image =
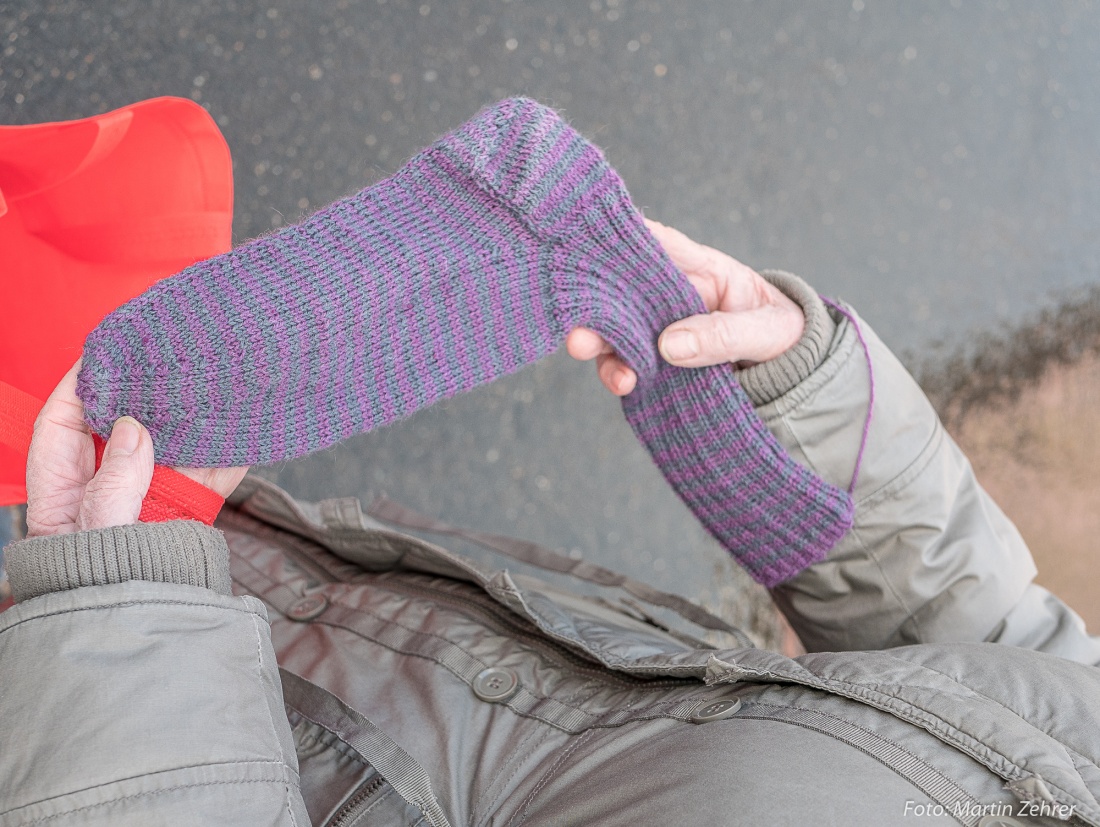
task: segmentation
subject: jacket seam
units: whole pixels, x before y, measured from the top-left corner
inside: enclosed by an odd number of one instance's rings
[[[322,618],[310,620],[310,624],[348,631],[369,642],[399,654],[423,659],[434,663],[452,674],[458,680],[468,686],[469,682],[453,669],[436,656],[419,651],[408,651],[385,642],[349,624],[343,624]],[[348,612],[371,618],[376,621],[394,626],[412,635],[436,640],[445,645],[454,647],[484,667],[489,666],[485,661],[447,638],[418,629],[411,628],[391,618],[384,617],[364,609],[350,606],[329,595],[330,605],[338,607]],[[567,707],[590,717],[597,717],[586,710],[562,703]],[[550,700],[561,703],[557,698],[551,698],[528,691],[537,700]],[[263,595],[257,593],[235,579],[236,583],[263,600]],[[539,720],[544,720],[538,716],[530,715]],[[272,588],[276,588],[281,584],[277,584]],[[262,571],[255,569],[263,575]]]
[[[861,507],[868,513],[888,497],[896,495],[916,481],[932,462],[935,455],[942,445],[947,433],[937,417],[933,433],[914,461],[892,480],[857,504],[857,509]],[[867,545],[863,539],[860,528],[854,527],[853,531],[869,559],[873,560],[882,577],[883,581],[894,595],[906,616],[906,622],[912,625],[914,641],[923,642],[922,624],[917,615],[930,601],[918,607],[910,607],[902,597],[901,593],[887,573],[881,559],[881,552]],[[898,628],[904,628],[904,622]]]
[[[391,625],[411,634],[426,637],[456,648],[486,667],[490,665],[457,643],[440,635],[407,626],[395,619],[383,616],[363,608],[350,605],[344,602],[336,595],[325,592],[330,604],[353,614],[363,615],[383,624]],[[635,688],[634,684],[625,679],[617,679],[613,675],[608,682],[606,672],[613,669],[611,663],[627,666],[632,662],[624,659],[607,657],[608,663],[599,662],[590,667],[580,667],[549,659],[542,653],[537,654],[559,668],[563,668],[581,677],[587,676],[589,685],[601,678],[612,686],[620,689]],[[448,668],[432,655],[396,649],[359,629],[334,622],[321,617],[309,622],[344,629],[385,648],[428,659]],[[537,625],[531,632],[537,636],[560,640],[583,646],[583,642],[570,637],[556,635]],[[247,565],[272,584],[271,589],[283,586],[247,560],[237,557],[238,561]],[[409,598],[398,589],[390,589],[385,582],[369,584],[402,598]],[[265,595],[256,592],[238,580],[233,581],[263,601]],[[691,673],[697,672],[697,666],[668,667]],[[564,704],[562,700],[532,693],[533,697],[543,700],[551,700]],[[504,604],[500,604],[503,610],[514,613],[519,618],[524,618]],[[339,582],[332,585],[362,586],[364,584]],[[546,624],[547,620],[532,609],[531,613]],[[269,604],[281,615],[286,616],[275,604]],[[582,712],[582,709],[565,704]],[[456,674],[464,683],[468,682]],[[483,589],[487,595],[488,589]]]
[[[566,762],[579,748],[584,742],[592,737],[596,730],[590,729],[577,736],[573,743],[569,745],[555,761],[553,765],[547,770],[531,792],[521,804],[522,809],[518,815],[510,819],[508,827],[522,825],[527,819],[531,806],[539,792],[554,778]]]
[[[227,786],[243,784],[268,784],[289,787],[283,779],[236,779],[232,780],[218,780],[174,785],[170,787],[122,796],[56,813],[20,823],[25,827],[31,825],[43,823],[77,813],[129,800],[152,797],[187,789],[195,789],[214,786]],[[285,767],[281,762],[261,762],[275,764]],[[256,763],[254,762],[230,762],[234,763]],[[10,814],[15,811],[10,810],[5,814]],[[112,784],[119,782],[108,782]]]
[[[957,733],[964,740],[980,744],[1000,760],[1002,768],[1012,765],[1016,769],[1021,769],[1010,758],[951,723],[935,712],[911,700],[890,692],[881,685],[856,683],[815,673],[798,663],[800,671],[805,675],[781,674],[768,670],[757,670],[741,666],[728,670],[737,673],[747,673],[770,682],[793,683],[817,689],[865,703],[888,712],[910,723],[916,723],[934,734],[939,733],[951,739],[951,732]],[[925,669],[947,679],[952,683],[1004,709],[1030,727],[1061,746],[1070,758],[1077,752],[1057,738],[1033,725],[1016,712],[945,674],[929,667],[892,657],[892,659],[909,666]],[[981,763],[989,766],[975,750],[955,738],[949,741],[958,749]],[[720,681],[723,676],[719,675],[711,684]]]
[[[551,624],[545,617],[524,601],[522,592],[502,587],[492,587],[480,581],[441,575],[478,589],[480,593],[494,598],[501,609],[521,620],[542,622],[542,626],[536,622],[531,634],[569,646],[579,647],[587,657],[596,657],[596,663],[589,667],[578,666],[541,653],[548,662],[577,674],[591,676],[590,682],[612,683],[624,688],[632,686],[627,680],[618,678],[615,672],[630,669],[636,661],[610,655],[604,651],[596,656],[581,638],[550,631]],[[269,591],[287,586],[239,555],[232,555],[232,561],[246,565],[269,584]],[[658,667],[657,671],[673,680],[682,680],[680,672],[688,678],[697,678],[698,668],[693,666]],[[417,631],[365,610],[350,606],[330,596],[330,602],[352,612],[364,614],[384,623],[392,623],[412,633]],[[281,616],[286,614],[263,592],[259,592],[234,577],[233,582],[275,609]],[[362,565],[346,560],[318,539],[306,540],[310,543],[319,546],[348,565],[356,566],[364,576],[378,573],[363,569]],[[528,611],[528,615],[518,612],[510,606],[508,601],[500,600],[498,593],[519,599]],[[370,582],[371,587],[383,589],[403,598],[409,598],[400,588],[391,588],[386,581]],[[368,585],[358,578],[346,579],[334,575],[331,585],[360,586]],[[397,566],[385,572],[405,572],[418,575],[431,576],[426,573]],[[417,538],[396,534],[402,541],[421,542]],[[246,515],[270,530],[271,526],[253,515]],[[370,640],[378,641],[356,629],[349,630]],[[655,670],[642,667],[636,674],[650,674]],[[358,534],[374,530],[348,529]],[[434,635],[438,639],[457,646],[454,642]],[[632,669],[626,674],[635,674]]]
[[[18,620],[0,630],[0,635],[23,624],[52,617],[80,612],[148,605],[169,605],[230,611],[243,613],[258,619],[259,614],[251,609],[238,607],[217,605],[212,603],[165,599],[138,600],[121,601],[91,606],[74,607],[38,614]],[[152,583],[157,581],[126,581],[130,582],[148,582]]]
[[[486,587],[485,591],[491,595],[495,592],[513,596],[521,602],[530,616],[544,625],[535,625],[541,635],[566,644],[578,646],[591,657],[597,657],[597,666],[590,669],[594,674],[600,674],[600,666],[605,670],[616,671],[616,667],[629,667],[638,661],[602,652],[597,656],[593,654],[585,642],[579,637],[551,630],[553,623],[524,599],[524,594],[520,591],[500,586]],[[663,674],[670,674],[676,670],[687,673],[693,677],[698,673],[698,666],[685,666],[661,668]],[[500,604],[508,608],[502,600]],[[511,609],[518,616],[523,616]]]
[[[912,624],[915,638],[919,642],[922,638],[920,624],[913,611],[907,603],[887,573],[878,551],[867,544],[863,537],[862,532],[859,528],[853,527],[852,534],[867,558],[873,562],[880,575],[882,581],[892,595],[905,616],[905,621],[899,624],[899,628],[903,628],[907,622]]]
[[[628,682],[615,676],[607,676],[606,664],[599,661],[591,666],[580,666],[568,663],[563,659],[549,656],[543,652],[538,652],[539,656],[554,666],[574,673],[580,676],[588,676],[589,684],[602,678],[606,682],[612,682],[623,688],[631,686]],[[485,595],[494,598],[494,592],[513,595],[520,600],[534,618],[549,626],[550,624],[542,615],[528,605],[522,592],[500,587],[478,586]],[[537,637],[557,640],[579,645],[591,658],[591,654],[582,641],[576,638],[552,632],[548,629],[536,624],[530,633]],[[500,608],[521,620],[530,620],[499,599],[495,598]],[[398,588],[387,588],[387,582],[380,582],[371,585],[385,590],[400,597],[407,598]],[[331,601],[353,612],[363,611],[336,600]],[[391,622],[410,631],[414,631],[398,623],[370,614],[383,622]],[[449,639],[432,635],[462,649],[466,650]]]
[[[981,797],[965,788],[959,782],[952,779],[921,757],[893,739],[884,736],[844,717],[812,707],[795,706],[753,702],[753,706],[779,710],[803,711],[844,723],[887,743],[921,764],[941,779],[951,784],[974,799]],[[766,714],[756,715],[750,710],[736,717],[742,719],[753,719],[775,721],[800,726],[819,732],[844,743],[850,743],[843,738],[835,734],[817,729],[800,722],[774,718]],[[853,743],[848,745],[863,752],[904,777],[906,776],[886,761]]]
[[[352,626],[340,624],[320,618],[310,622],[320,625],[343,629],[351,632],[375,644],[400,654],[421,658],[434,663],[451,673],[463,684],[469,686],[469,682],[440,659],[430,654],[406,651],[367,635]],[[385,619],[366,611],[349,607],[335,600],[331,603],[353,613],[361,614],[392,624],[411,634],[435,639],[449,646],[453,646],[484,667],[488,667],[487,662],[447,639],[424,631],[407,627],[399,623]],[[565,704],[559,699],[537,694],[525,687],[529,694],[538,700],[553,701],[590,717],[597,717],[592,713],[569,704]],[[535,714],[530,716],[544,720]]]
[[[579,713],[589,719],[583,726],[585,730],[619,726],[630,722],[670,716],[668,710],[679,704],[682,699],[677,698],[647,703],[642,699],[621,709],[621,711],[637,711],[639,715],[616,724],[599,723],[611,710],[596,712],[554,696],[536,693],[530,687],[524,687],[525,691],[536,700],[552,702]],[[471,686],[470,682],[437,657],[419,651],[411,652],[402,650],[366,634],[362,630],[321,618],[309,622],[318,625],[344,629],[374,644],[403,655],[418,657],[436,664],[450,673],[464,685]],[[484,667],[489,665],[482,659],[447,638],[410,628],[394,620],[382,617],[363,609],[351,607],[334,598],[329,603],[355,614],[361,614],[397,627],[411,634],[431,638],[454,647]],[[540,721],[561,731],[572,732],[533,710],[519,711],[507,703],[502,704],[515,714]],[[702,691],[706,686],[700,681],[697,687]],[[618,688],[646,688],[618,686]]]
[[[880,501],[892,496],[915,480],[926,467],[931,463],[937,450],[943,442],[947,432],[937,418],[932,431],[924,445],[914,458],[907,466],[877,488],[856,502],[856,508],[874,508]]]
[[[581,714],[590,720],[583,725],[586,731],[606,727],[616,727],[635,721],[669,716],[667,709],[677,705],[683,700],[676,698],[643,705],[642,701],[623,707],[623,711],[633,710],[643,714],[615,724],[603,724],[599,722],[611,711],[595,712],[553,696],[537,693],[524,686],[525,691],[538,701],[549,701]],[[471,686],[470,682],[437,657],[421,652],[407,652],[365,634],[359,629],[319,618],[310,622],[320,625],[347,630],[377,645],[400,654],[428,660],[449,672],[464,685]],[[549,719],[533,710],[517,710],[507,702],[503,706],[518,715],[540,721],[561,731],[570,732],[559,723]],[[462,652],[483,666],[489,666],[486,662],[449,640],[392,622],[411,634],[435,638],[450,646],[454,646]],[[360,609],[354,609],[336,601],[331,603],[352,612],[364,614],[386,622],[391,622]],[[706,686],[700,681],[698,688],[702,691]],[[644,687],[618,687],[621,688],[646,688]]]
[[[500,801],[506,794],[511,783],[522,768],[522,762],[515,760],[516,756],[522,754],[523,749],[531,741],[537,737],[537,743],[545,742],[553,731],[549,728],[535,728],[512,750],[507,760],[514,765],[511,772],[501,785],[489,803],[484,803],[491,787],[486,789],[474,804],[471,814],[471,824],[483,824],[487,816],[494,812]],[[474,812],[480,809],[485,814],[479,819],[473,818]],[[531,744],[531,750],[538,744]]]
[[[490,664],[453,641],[435,633],[410,627],[393,618],[386,617],[363,608],[350,605],[339,599],[336,595],[326,592],[326,597],[330,604],[353,614],[370,618],[378,622],[396,627],[412,635],[424,637],[458,649],[486,668]],[[420,652],[409,652],[384,643],[375,636],[349,625],[340,624],[320,617],[308,622],[313,624],[345,629],[364,639],[391,650],[433,661],[453,672],[434,656]],[[283,586],[247,560],[240,560],[269,581],[273,590]],[[400,598],[409,599],[407,595],[392,589],[386,589],[384,583],[373,584]],[[264,600],[264,595],[256,592],[239,581],[233,580],[259,598]],[[271,602],[272,607],[285,618],[287,614]],[[356,585],[338,581],[335,585]],[[535,697],[545,700],[548,699],[532,693]],[[467,682],[456,674],[465,683]]]
[[[321,731],[310,731],[299,738],[293,734],[294,727],[298,724],[292,724],[292,738],[295,742],[296,752],[318,748],[322,750],[334,752],[342,758],[356,761],[366,767],[372,766],[354,749],[339,739],[337,735],[320,724],[312,721],[297,710],[284,702],[283,707],[289,720],[292,714],[298,721],[316,728]]]
[[[971,742],[980,744],[999,760],[993,763],[999,765],[1002,777],[1011,778],[1014,774],[1018,779],[1023,771],[1019,764],[991,746],[947,721],[943,717],[911,700],[889,693],[878,687],[856,684],[840,679],[814,676],[823,688],[834,686],[848,690],[837,694],[862,700],[899,716],[904,720],[914,721],[906,716],[906,709],[898,708],[899,704],[918,711],[928,718],[920,723],[931,732],[947,736],[953,746],[988,767],[987,756],[982,756],[969,744],[962,743],[951,733],[956,733]],[[1065,750],[1068,757],[1072,758],[1077,752],[1053,736],[1037,728],[1013,710],[934,669],[920,665],[919,666],[943,677],[1006,710],[1056,743]],[[1060,786],[1044,778],[1044,783],[1076,802],[1076,797]],[[1074,770],[1084,786],[1089,787],[1074,764]],[[1015,773],[1008,772],[1010,767]]]
[[[925,669],[946,679],[959,686],[963,687],[969,692],[989,702],[1006,711],[1028,726],[1038,731],[1058,744],[1070,759],[1076,773],[1083,785],[1088,789],[1088,782],[1081,776],[1079,767],[1086,766],[1100,771],[1100,766],[1088,756],[1078,751],[1058,737],[1037,727],[1019,712],[1011,707],[977,689],[960,682],[946,673],[925,664],[919,664],[920,669]]]
[[[938,421],[932,435],[913,461],[904,469],[870,495],[857,503],[857,520],[850,532],[867,559],[872,562],[879,573],[881,580],[895,600],[905,616],[905,621],[898,626],[902,628],[908,623],[912,625],[915,641],[922,641],[921,621],[917,618],[915,609],[910,607],[888,574],[882,561],[880,552],[864,540],[860,523],[861,510],[866,515],[889,496],[895,495],[914,482],[932,461],[937,449],[942,443],[945,432]]]
[[[292,824],[296,827],[298,827],[298,821],[293,811],[292,802],[292,792],[289,785],[284,785],[285,794],[286,810]]]
[[[253,616],[253,629],[256,646],[256,678],[261,694],[266,696],[263,685],[263,638],[255,616]],[[265,697],[264,704],[271,727],[270,731],[273,736],[278,747],[281,763],[285,766],[289,767],[288,759],[278,734],[278,728],[271,710],[271,706]],[[292,794],[289,785],[284,785],[285,800],[287,811],[291,818],[291,822],[297,826],[297,820],[294,815],[292,804]],[[289,728],[289,721],[285,722]]]

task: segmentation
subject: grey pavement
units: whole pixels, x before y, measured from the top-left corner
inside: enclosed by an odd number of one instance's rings
[[[554,0],[186,2],[33,2],[0,1],[0,122],[25,123],[86,116],[158,94],[191,97],[209,109],[227,137],[234,156],[237,242],[265,232],[390,173],[419,148],[499,97],[522,93],[552,105],[605,150],[645,212],[758,267],[778,266],[802,274],[822,292],[849,300],[911,364],[934,362],[983,331],[1017,323],[1096,283],[1100,274],[1100,10],[1092,2],[914,2],[762,0]],[[539,540],[714,603],[736,617],[764,605],[670,492],[589,370],[561,354],[500,382],[323,453],[263,471],[300,496],[387,493],[444,519]]]

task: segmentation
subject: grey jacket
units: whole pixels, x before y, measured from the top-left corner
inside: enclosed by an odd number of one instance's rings
[[[0,825],[311,824],[507,825],[618,824],[1100,824],[1100,644],[1066,606],[1032,582],[1034,565],[1016,530],[984,493],[917,386],[867,326],[842,317],[800,297],[820,317],[791,358],[745,377],[763,419],[795,458],[844,488],[853,478],[869,397],[868,356],[876,387],[872,424],[855,491],[856,526],[829,557],[775,590],[777,600],[812,653],[793,659],[753,648],[733,629],[720,649],[700,642],[699,628],[723,623],[632,582],[618,582],[636,597],[679,608],[696,624],[666,631],[636,609],[577,596],[532,578],[484,568],[379,520],[411,521],[392,506],[368,517],[353,499],[301,504],[262,480],[246,479],[214,529],[183,523],[130,527],[15,544],[7,552],[18,604],[0,616]],[[545,565],[614,585],[610,573],[529,547],[497,544]]]

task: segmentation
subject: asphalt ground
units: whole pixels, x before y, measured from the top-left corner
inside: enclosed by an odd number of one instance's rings
[[[0,123],[27,123],[83,117],[156,95],[190,96],[211,111],[234,153],[236,242],[279,227],[396,170],[415,151],[499,97],[524,93],[553,106],[605,150],[646,213],[759,267],[781,267],[802,274],[823,293],[847,299],[914,366],[936,365],[983,332],[1017,324],[1096,283],[1100,272],[1100,97],[1100,12],[1092,2],[874,2],[606,0],[405,2],[400,0],[240,2],[28,2],[0,1]],[[672,494],[589,369],[560,354],[507,379],[320,454],[260,471],[303,498],[386,493],[443,519],[534,539],[717,605],[735,619],[756,616],[762,635],[771,634],[764,595],[735,570]]]

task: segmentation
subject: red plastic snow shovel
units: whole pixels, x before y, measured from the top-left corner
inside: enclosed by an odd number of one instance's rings
[[[25,467],[33,422],[45,399],[79,355],[85,338],[103,317],[159,280],[199,260],[227,251],[231,247],[232,171],[228,146],[209,114],[191,100],[159,97],[83,120],[21,126],[0,126],[0,506],[26,502]],[[153,485],[178,485],[184,477],[158,466]]]

